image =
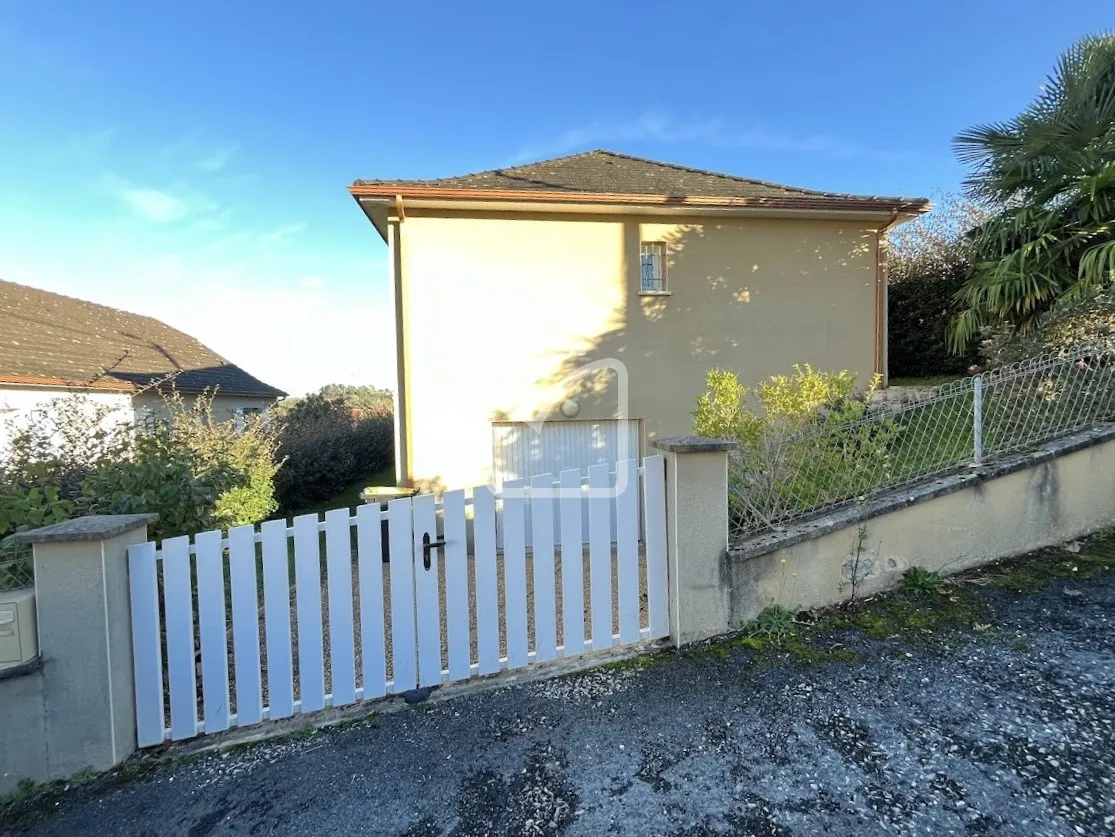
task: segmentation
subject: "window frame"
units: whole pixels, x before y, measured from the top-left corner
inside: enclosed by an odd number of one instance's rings
[[[668,279],[668,248],[666,242],[661,240],[648,240],[640,242],[640,274],[639,295],[662,296],[670,294]],[[645,271],[646,265],[644,260],[649,256],[658,256],[658,277],[652,277],[649,281],[656,283],[658,287],[647,287],[648,278]],[[654,247],[658,252],[654,252],[649,249]]]

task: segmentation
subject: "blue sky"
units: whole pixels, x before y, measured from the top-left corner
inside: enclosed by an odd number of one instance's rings
[[[966,126],[1013,116],[1034,96],[1059,52],[1080,36],[1113,25],[1102,3],[989,2],[896,4],[860,3],[549,3],[195,2],[4,0],[0,25],[0,277],[151,314],[189,332],[269,382],[298,393],[331,381],[392,386],[384,247],[344,188],[357,177],[420,177],[456,174],[600,147],[802,186],[863,193],[929,195],[956,188],[964,173],[951,157],[950,138]]]

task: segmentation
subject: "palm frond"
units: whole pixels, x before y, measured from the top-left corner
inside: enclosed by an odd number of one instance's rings
[[[967,307],[954,324],[951,338],[958,347],[983,327],[1007,322],[1021,332],[1032,327],[1061,300],[1082,298],[1112,280],[1115,260],[1115,33],[1103,33],[1079,40],[1062,54],[1038,96],[1015,119],[973,127],[956,135],[953,143],[958,159],[972,167],[965,184],[969,194],[997,202],[1000,208],[971,233],[976,262],[959,299]]]

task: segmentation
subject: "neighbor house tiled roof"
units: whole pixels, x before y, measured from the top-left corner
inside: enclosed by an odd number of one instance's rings
[[[840,208],[895,208],[919,212],[930,205],[924,198],[885,197],[844,194],[805,189],[651,160],[605,150],[595,150],[535,163],[452,177],[423,180],[357,180],[349,190],[356,196],[390,195],[393,191],[404,196],[439,193],[513,199],[517,196],[554,198],[560,196],[687,199],[691,202],[725,205],[795,205]]]
[[[156,383],[188,393],[206,391],[271,398],[283,397],[286,393],[255,378],[188,335],[154,319],[78,299],[0,280],[0,384],[38,386],[89,386],[99,389],[130,391]]]

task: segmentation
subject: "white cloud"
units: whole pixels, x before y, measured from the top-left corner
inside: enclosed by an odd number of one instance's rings
[[[122,178],[112,174],[103,176],[101,182],[106,190],[131,210],[133,214],[144,220],[156,223],[166,223],[178,220],[186,216],[189,211],[186,202],[168,191],[134,184]]]
[[[200,191],[185,183],[177,182],[166,188],[140,184],[111,173],[102,176],[97,184],[101,192],[106,192],[128,208],[132,215],[144,221],[159,224],[169,224],[189,216],[196,219],[195,224],[211,230],[223,228],[230,216],[230,210]]]
[[[900,162],[911,157],[910,152],[871,148],[833,134],[796,135],[760,126],[741,130],[727,125],[720,119],[680,120],[665,114],[650,112],[626,121],[595,122],[567,130],[553,140],[520,148],[510,162],[517,164],[542,158],[614,143],[654,143],[665,144],[688,143],[776,152],[814,154],[840,159],[868,156],[888,162]]]
[[[194,168],[200,172],[217,172],[224,168],[238,148],[237,144],[231,143],[216,147],[195,161]]]
[[[260,238],[264,243],[273,244],[296,235],[307,228],[306,222],[298,222],[296,223],[287,223],[279,225],[261,234]]]
[[[185,203],[168,193],[156,189],[146,188],[130,188],[121,193],[120,197],[127,204],[140,216],[158,223],[164,223],[177,220],[185,216],[188,211]]]
[[[84,156],[84,176],[97,216],[93,223],[61,220],[44,196],[35,213],[22,213],[0,228],[0,277],[154,317],[191,335],[265,382],[297,395],[332,382],[393,387],[393,319],[389,313],[383,255],[356,242],[350,247],[303,234],[309,224],[285,216],[280,206],[261,209],[256,202],[236,203],[238,191],[228,185],[239,176],[227,171],[207,184],[203,174],[224,168],[237,147],[188,136],[155,152],[132,157],[129,169],[119,169],[109,153],[116,147],[111,131],[74,136],[71,149],[55,149],[60,161]],[[222,188],[220,203],[207,191]],[[67,241],[66,248],[48,246],[61,238]]]
[[[551,141],[522,148],[514,155],[513,162],[520,163],[556,154],[585,149],[607,143],[628,142],[655,142],[668,143],[688,141],[712,141],[722,130],[718,120],[678,121],[666,115],[655,113],[647,113],[628,121],[596,122],[567,130]]]

